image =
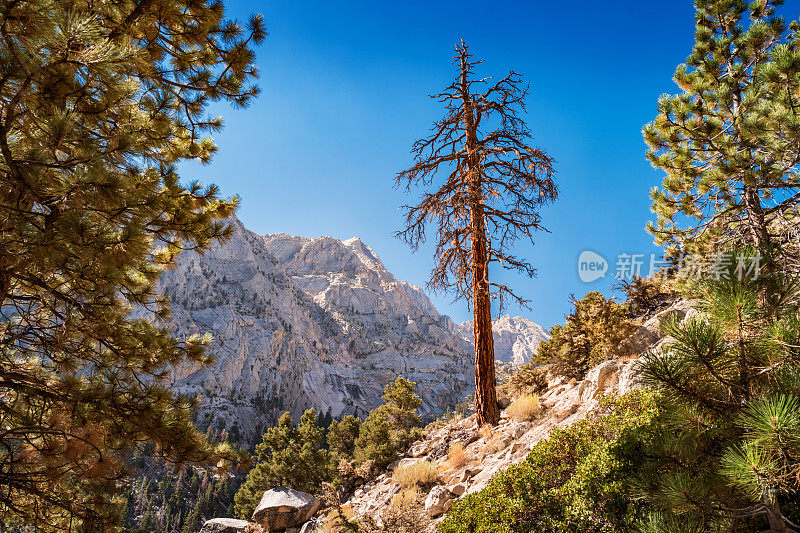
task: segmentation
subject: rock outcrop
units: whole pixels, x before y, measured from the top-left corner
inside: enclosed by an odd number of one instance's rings
[[[269,490],[264,493],[252,516],[252,521],[261,526],[268,531],[283,531],[289,528],[301,526],[311,518],[321,505],[321,501],[312,495],[301,491],[282,487],[278,487]]]
[[[199,533],[251,533],[253,524],[247,521],[230,518],[215,518],[205,522]]]
[[[505,363],[509,363],[513,366],[519,366],[530,362],[537,350],[540,343],[550,337],[544,328],[529,319],[522,317],[513,317],[509,315],[504,315],[493,322],[493,330],[495,359]],[[473,321],[467,321],[456,326],[456,330],[461,337],[472,346],[473,340]]]
[[[227,427],[233,439],[251,441],[287,409],[296,418],[310,406],[321,416],[364,415],[378,405],[385,385],[400,375],[417,382],[422,414],[433,414],[460,402],[473,388],[472,351],[464,325],[458,326],[448,317],[439,313],[420,287],[395,279],[372,249],[356,238],[342,241],[329,237],[307,238],[284,234],[256,235],[235,219],[231,220],[236,230],[229,242],[214,246],[204,254],[186,253],[180,257],[176,268],[165,273],[160,283],[172,302],[173,314],[169,325],[178,337],[209,332],[214,336],[215,365],[204,368],[185,364],[174,371],[172,384],[177,390],[202,397],[199,424]],[[497,352],[501,358],[519,362],[528,360],[545,331],[528,319],[505,317],[496,322]]]

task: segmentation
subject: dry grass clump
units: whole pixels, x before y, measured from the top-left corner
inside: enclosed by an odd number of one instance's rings
[[[542,414],[542,407],[540,403],[539,396],[535,394],[529,394],[513,402],[506,410],[509,416],[515,420],[520,421],[528,421],[533,420]]]
[[[461,441],[456,441],[449,444],[447,464],[451,467],[459,467],[464,465],[467,461],[467,457],[464,445]]]
[[[494,427],[489,424],[486,424],[479,429],[479,433],[484,442],[483,451],[488,454],[493,454],[505,448],[506,444],[503,433],[499,431],[496,432]]]
[[[418,461],[409,465],[397,468],[392,476],[403,488],[407,489],[415,487],[424,487],[435,483],[437,476],[437,471],[434,465],[427,461]]]
[[[393,496],[390,503],[390,506],[397,509],[405,508],[414,504],[420,499],[421,494],[420,489],[416,486],[403,490]]]
[[[360,529],[360,533],[419,533],[429,529],[430,521],[427,517],[421,501],[421,492],[414,488],[402,492],[394,496],[390,506],[382,513],[381,518],[383,523],[379,528],[371,519],[367,519]]]

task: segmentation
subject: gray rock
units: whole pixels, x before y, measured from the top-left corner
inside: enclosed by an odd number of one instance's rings
[[[430,517],[434,518],[446,512],[448,503],[452,498],[450,491],[444,486],[439,485],[432,488],[425,501],[425,510]]]
[[[415,458],[420,457],[426,454],[429,449],[430,443],[426,442],[423,442],[413,446],[410,451],[411,455]]]
[[[615,386],[618,382],[618,374],[625,364],[620,361],[613,359],[600,364],[588,372],[585,379],[579,386],[578,393],[582,401],[587,401],[599,397],[607,390]]]
[[[317,524],[315,520],[311,520],[303,524],[303,525],[300,529],[299,533],[311,533],[317,530]]]
[[[531,427],[527,424],[523,423],[515,427],[512,433],[512,437],[515,439],[518,439],[524,435],[530,428]]]
[[[472,477],[479,473],[481,470],[481,468],[469,469],[471,468],[466,468],[461,474],[458,479],[458,482],[462,483],[468,481]]]
[[[330,237],[306,238],[282,234],[256,235],[234,218],[229,221],[236,230],[228,242],[211,246],[204,255],[188,252],[179,257],[176,266],[160,277],[159,288],[170,293],[173,311],[168,326],[179,337],[208,332],[214,336],[215,364],[201,367],[187,362],[176,367],[169,377],[174,390],[203,397],[198,417],[232,426],[235,422],[243,439],[253,436],[259,428],[284,411],[285,407],[262,405],[257,398],[292,398],[287,407],[296,420],[309,406],[321,413],[330,409],[332,416],[367,412],[380,405],[384,386],[398,374],[413,378],[422,401],[421,415],[432,414],[460,401],[471,390],[474,373],[472,348],[456,334],[454,321],[438,312],[421,288],[396,279],[368,246],[356,238],[342,241]],[[137,310],[146,319],[147,310]]]
[[[493,321],[492,327],[493,333],[495,358],[504,363],[509,363],[515,367],[529,362],[537,350],[540,342],[549,339],[549,335],[543,327],[524,317],[513,317],[505,315]],[[473,321],[467,321],[456,326],[456,331],[466,342],[473,343]]]
[[[457,483],[447,488],[454,496],[459,497],[463,495],[466,491],[467,487],[467,483]]]
[[[270,531],[281,530],[300,525],[309,520],[314,513],[320,508],[321,501],[312,495],[301,491],[282,487],[277,487],[265,492],[252,516],[252,520]]]
[[[626,365],[619,374],[619,396],[623,395],[632,390],[639,388],[643,385],[643,379],[639,371],[638,361],[634,360]]]
[[[230,518],[215,518],[205,522],[199,533],[245,533],[248,525],[251,523],[249,521]]]
[[[399,461],[394,470],[402,469],[415,464],[419,462],[424,461],[424,459],[416,458],[404,458]]]
[[[663,336],[661,331],[663,326],[668,322],[674,320],[680,321],[686,317],[691,308],[690,302],[683,300],[679,300],[670,307],[659,312],[645,322],[631,335],[620,344],[621,352],[633,355],[639,355],[643,353],[656,343]]]

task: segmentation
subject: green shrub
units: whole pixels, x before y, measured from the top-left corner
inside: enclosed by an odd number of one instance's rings
[[[626,296],[625,307],[626,305],[630,317],[650,316],[673,303],[680,294],[672,287],[670,282],[661,277],[648,277],[634,276],[631,281],[622,280],[613,286],[623,291]]]
[[[352,460],[355,452],[355,442],[359,435],[362,423],[360,419],[351,415],[348,415],[341,420],[334,420],[329,424],[327,439],[329,451],[338,459]]]
[[[574,307],[573,312],[567,316],[565,324],[554,326],[550,331],[551,338],[539,345],[535,360],[540,364],[552,364],[553,373],[569,377],[582,378],[589,369],[603,361],[622,355],[619,349],[620,342],[629,336],[637,327],[629,320],[627,307],[618,303],[612,298],[607,299],[599,292],[591,291],[580,300],[571,295],[570,300]]]
[[[416,412],[423,401],[414,393],[415,383],[399,376],[396,381],[387,385],[383,397],[384,404],[372,411],[362,425],[359,435],[355,442],[354,458],[357,463],[373,461],[375,466],[384,467],[393,461],[400,451],[407,449],[409,445],[421,436],[421,418]]]
[[[640,440],[645,429],[653,424],[658,412],[653,394],[642,390],[632,392],[620,399],[603,399],[599,411],[565,429],[557,429],[545,440],[537,444],[523,462],[495,475],[484,490],[458,500],[439,527],[439,533],[564,532],[610,532],[631,530],[634,523],[644,515],[641,505],[630,498],[629,480],[633,478],[640,455]]]
[[[715,257],[725,268],[718,279],[711,276],[697,282],[691,293],[701,313],[682,321],[668,321],[662,330],[667,339],[659,350],[645,353],[639,361],[644,381],[664,397],[664,424],[654,430],[654,436],[644,455],[637,479],[640,493],[655,511],[648,519],[646,530],[662,531],[676,522],[697,531],[795,531],[794,522],[800,520],[797,506],[800,481],[800,362],[797,351],[800,344],[800,276],[780,270],[768,254],[739,249]],[[760,268],[759,275],[743,275]]]
[[[284,413],[279,420],[277,425],[267,430],[263,437],[262,442],[256,446],[258,463],[248,474],[246,480],[234,497],[236,515],[242,518],[249,519],[264,491],[280,485],[317,494],[322,488],[323,483],[331,481],[333,476],[330,455],[322,446],[324,437],[323,432],[318,426],[316,414],[313,409],[308,409],[302,416],[299,424],[295,427],[289,413]]]
[[[535,363],[528,363],[519,367],[500,388],[503,393],[513,397],[530,394],[539,394],[547,390],[547,369]]]

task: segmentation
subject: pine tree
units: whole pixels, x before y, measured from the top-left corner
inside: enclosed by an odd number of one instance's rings
[[[362,423],[360,419],[348,414],[341,420],[334,420],[329,424],[327,438],[328,448],[333,456],[340,459],[344,459],[349,461],[353,459],[355,448],[355,442],[359,435]]]
[[[415,383],[399,375],[394,382],[387,384],[382,395],[383,404],[369,413],[361,428],[355,443],[354,456],[357,463],[371,461],[378,466],[386,466],[396,458],[399,452],[403,451],[415,440],[419,437],[421,419],[416,410],[422,405],[422,401],[415,393]]]
[[[21,520],[42,531],[108,531],[118,518],[113,496],[126,474],[121,461],[129,451],[151,441],[172,461],[203,461],[234,456],[208,445],[190,422],[191,400],[171,393],[164,379],[174,364],[184,361],[203,365],[211,360],[204,352],[209,338],[174,339],[159,321],[131,316],[132,309],[149,310],[157,320],[168,315],[168,303],[155,289],[159,275],[183,249],[201,250],[230,235],[231,227],[219,220],[233,213],[236,199],[220,199],[216,186],[182,185],[176,167],[186,161],[208,162],[216,149],[208,134],[222,127],[221,119],[204,117],[208,104],[221,100],[244,107],[258,91],[249,85],[256,75],[252,47],[266,35],[258,16],[244,26],[224,18],[222,2],[214,0],[131,0],[117,1],[31,0],[0,5],[0,286],[0,394],[3,412],[0,448],[0,520]]]
[[[313,409],[308,409],[301,417],[300,423],[295,426],[289,413],[284,413],[280,418],[277,425],[267,430],[260,442],[256,447],[258,463],[248,474],[246,480],[235,496],[235,514],[249,520],[264,491],[279,486],[283,486],[314,493],[321,490],[323,482],[329,482],[333,478],[329,453],[323,447],[324,435],[317,423],[317,418]]]
[[[800,201],[800,151],[797,144],[800,127],[800,27],[796,21],[788,25],[774,13],[781,0],[760,0],[749,3],[743,0],[696,0],[696,27],[694,48],[686,63],[676,69],[674,80],[683,93],[660,98],[657,118],[643,129],[648,148],[647,156],[653,166],[666,172],[661,189],[655,187],[651,193],[656,220],[647,225],[657,244],[667,244],[672,255],[678,252],[701,253],[718,250],[737,243],[763,248],[770,245],[778,246],[797,263],[797,250],[786,246],[781,233],[795,222]]]
[[[628,308],[612,299],[606,299],[599,291],[591,291],[578,301],[572,294],[569,298],[575,309],[567,317],[564,325],[555,325],[550,331],[550,338],[539,345],[535,361],[539,364],[551,364],[552,371],[563,376],[582,379],[588,370],[601,362],[623,354],[621,343],[637,328],[628,318]]]
[[[436,262],[428,286],[435,291],[453,291],[457,297],[471,302],[474,318],[476,409],[479,424],[499,422],[499,412],[496,400],[491,301],[497,298],[501,311],[505,296],[509,296],[525,306],[528,301],[517,296],[508,286],[490,281],[489,269],[494,263],[533,276],[536,270],[523,259],[511,255],[510,248],[520,236],[532,242],[535,231],[543,230],[538,208],[556,199],[557,191],[553,178],[553,160],[544,152],[528,145],[530,134],[520,115],[524,111],[527,88],[521,86],[521,77],[514,71],[492,85],[489,78],[477,78],[473,70],[481,61],[474,61],[463,41],[456,48],[457,77],[445,91],[432,97],[445,104],[446,116],[434,125],[432,135],[415,143],[413,149],[416,162],[413,167],[398,174],[396,184],[410,190],[419,186],[425,190],[421,202],[415,206],[406,206],[405,229],[397,234],[415,250],[426,239],[426,226],[431,223],[437,226]]]
[[[641,465],[640,490],[655,510],[643,531],[755,531],[765,522],[773,532],[793,532],[790,520],[800,519],[795,497],[800,486],[800,353],[800,284],[797,277],[784,277],[772,269],[758,268],[759,258],[747,252],[727,255],[729,267],[720,279],[710,278],[695,288],[700,315],[667,324],[665,332],[669,337],[663,347],[643,355],[641,365],[645,381],[662,394],[663,423],[651,437]]]

